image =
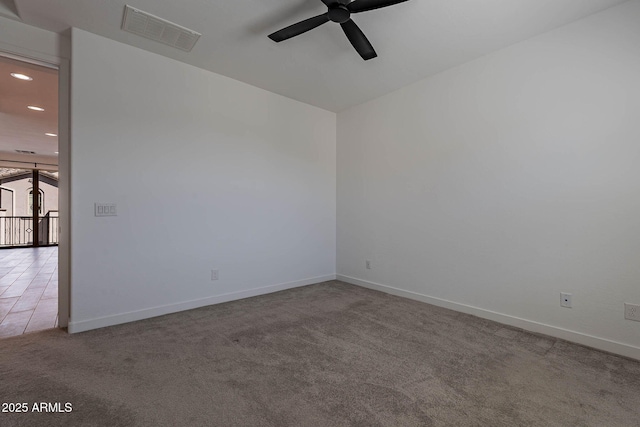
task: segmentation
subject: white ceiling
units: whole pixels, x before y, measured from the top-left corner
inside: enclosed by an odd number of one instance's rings
[[[295,38],[277,44],[266,35],[300,20],[326,12],[326,8],[320,0],[14,0],[23,22],[53,31],[60,32],[72,26],[188,63],[312,105],[336,112],[377,97],[431,75],[621,3],[626,0],[413,0],[386,8],[362,13],[352,16],[376,49],[378,57],[365,63],[353,49],[339,26],[331,22]],[[187,53],[120,30],[125,3],[201,33],[202,37],[191,52]]]
[[[43,157],[47,158],[50,163],[57,164],[58,139],[44,134],[49,133],[57,134],[58,122],[58,71],[52,69],[18,61],[0,56],[0,160],[6,160],[10,158],[25,157],[15,155],[15,150],[34,151],[38,156],[38,161],[42,162]],[[29,81],[20,80],[12,77],[10,73],[19,73],[30,76],[33,80]],[[46,111],[34,111],[27,108],[29,105],[41,107]]]

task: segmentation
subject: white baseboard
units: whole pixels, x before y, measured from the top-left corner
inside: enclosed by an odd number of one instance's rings
[[[150,308],[91,319],[79,321],[70,320],[68,327],[69,333],[76,333],[109,326],[136,321],[192,309],[261,295],[336,279],[336,274],[310,278],[279,284],[247,290],[219,295],[210,297]]]
[[[351,284],[415,300],[469,314],[533,332],[547,335],[608,352],[639,360],[640,360],[640,348],[634,346],[557,327],[492,311],[480,308],[404,290],[381,284],[338,274],[335,279]]]

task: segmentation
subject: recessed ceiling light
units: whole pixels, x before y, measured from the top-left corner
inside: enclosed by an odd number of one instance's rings
[[[45,133],[46,136],[55,137],[59,136],[58,135],[54,133]]]
[[[24,74],[18,73],[11,73],[11,76],[18,79],[23,80],[29,81],[33,80],[33,78]]]
[[[53,153],[58,154],[60,153],[57,151]]]
[[[35,111],[39,111],[41,112],[45,111],[44,108],[36,106],[32,106],[30,104],[27,108]]]

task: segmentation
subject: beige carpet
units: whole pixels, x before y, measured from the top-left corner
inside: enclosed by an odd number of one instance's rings
[[[640,363],[433,306],[337,282],[330,282],[74,335],[55,330],[0,340],[0,403],[28,403],[29,413],[0,413],[0,426],[443,426],[640,426]],[[37,402],[57,403],[63,411],[65,402],[72,404],[72,413],[31,413]]]

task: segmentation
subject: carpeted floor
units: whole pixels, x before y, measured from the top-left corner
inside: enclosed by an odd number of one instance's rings
[[[543,336],[535,335],[475,317],[338,282],[330,282],[74,335],[54,330],[0,340],[0,401],[6,411],[9,403],[28,403],[28,413],[0,413],[0,426],[12,426],[506,426],[640,426],[640,363]],[[32,412],[34,402],[57,403],[49,408],[64,411],[66,402],[72,404],[72,412]]]

